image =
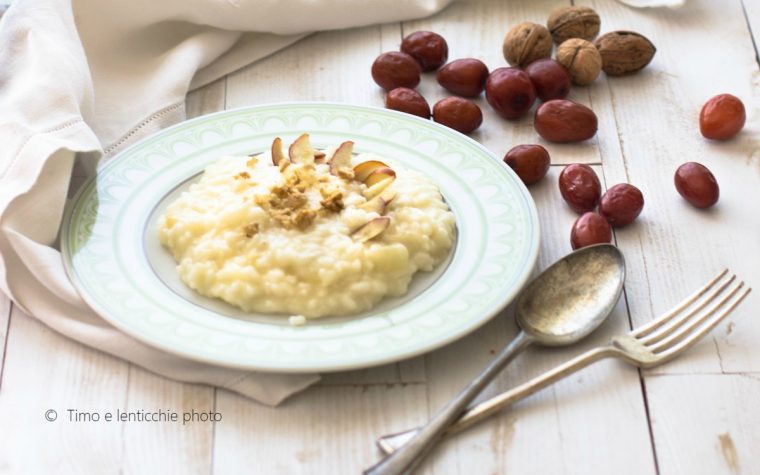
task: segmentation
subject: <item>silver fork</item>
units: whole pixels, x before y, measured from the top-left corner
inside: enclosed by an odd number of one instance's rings
[[[613,357],[642,368],[648,368],[660,365],[680,355],[696,343],[731,313],[750,293],[751,288],[744,288],[744,282],[736,283],[736,274],[726,278],[728,272],[727,268],[692,295],[654,321],[612,338],[609,344],[592,349],[558,366],[523,384],[470,408],[446,431],[445,436],[459,432],[548,386],[600,360]],[[413,436],[418,428],[380,437],[377,441],[379,448],[389,455]]]

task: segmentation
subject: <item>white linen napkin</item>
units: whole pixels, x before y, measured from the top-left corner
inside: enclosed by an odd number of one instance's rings
[[[66,276],[57,246],[58,232],[75,163],[88,174],[120,150],[156,130],[184,119],[184,100],[188,89],[200,86],[286,46],[307,32],[402,20],[428,15],[442,8],[450,0],[228,0],[132,0],[15,0],[0,21],[0,210],[0,287],[20,309],[70,338],[175,380],[219,386],[271,405],[319,380],[318,375],[289,375],[242,371],[212,366],[171,355],[140,342],[114,328],[94,312],[83,301]]]

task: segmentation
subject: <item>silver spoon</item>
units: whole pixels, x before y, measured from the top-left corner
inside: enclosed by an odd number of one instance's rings
[[[516,319],[521,331],[483,371],[451,401],[444,407],[404,445],[372,467],[364,471],[364,475],[384,475],[408,473],[417,465],[442,437],[447,428],[463,413],[466,408],[509,362],[532,343],[537,343],[547,346],[560,346],[572,344],[582,339],[598,327],[612,311],[622,291],[625,277],[625,262],[621,253],[614,245],[602,244],[580,249],[560,259],[542,273],[524,289],[516,304]]]

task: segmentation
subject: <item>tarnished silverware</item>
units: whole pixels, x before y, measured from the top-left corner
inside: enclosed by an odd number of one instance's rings
[[[729,270],[725,270],[704,286],[658,319],[624,334],[612,338],[608,345],[592,349],[523,384],[470,408],[444,434],[449,435],[463,430],[546,387],[602,359],[613,357],[642,368],[649,368],[663,364],[680,355],[696,343],[724,319],[744,300],[752,289],[744,287],[744,282],[736,283],[736,275],[727,276]],[[389,454],[401,447],[416,434],[419,428],[384,436],[378,439],[377,443],[381,450]]]

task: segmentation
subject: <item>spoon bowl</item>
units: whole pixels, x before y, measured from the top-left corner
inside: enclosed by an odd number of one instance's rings
[[[521,329],[536,339],[539,344],[550,346],[566,345],[579,341],[593,331],[603,323],[618,301],[623,288],[625,277],[625,263],[622,253],[612,244],[600,244],[583,248],[558,261],[544,271],[524,289],[516,304],[516,320]]]

